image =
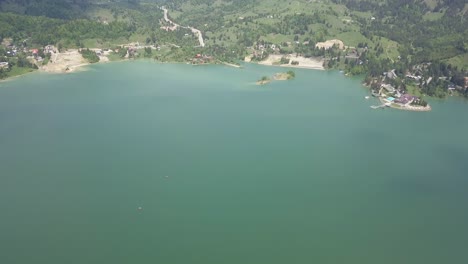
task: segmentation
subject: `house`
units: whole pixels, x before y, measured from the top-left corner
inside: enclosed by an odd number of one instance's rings
[[[392,70],[386,73],[386,77],[392,79],[394,79],[398,77],[396,73],[395,74],[395,69]]]
[[[404,94],[399,98],[394,101],[401,104],[405,104],[412,103],[413,101],[418,99],[418,97],[408,94]]]
[[[389,84],[383,84],[380,86],[389,92],[389,93],[393,93],[395,92],[395,88]]]
[[[426,86],[427,85],[432,81],[433,77],[429,77],[426,82]]]
[[[0,69],[6,68],[10,65],[9,64],[8,62],[0,62]]]
[[[421,76],[417,76],[409,74],[407,74],[406,77],[409,78],[419,81],[421,78]]]
[[[448,90],[452,90],[452,91],[456,89],[456,88],[455,84],[451,83],[449,83],[447,88]]]
[[[394,94],[395,99],[396,98],[400,98],[402,95],[400,91],[398,90],[396,90]]]

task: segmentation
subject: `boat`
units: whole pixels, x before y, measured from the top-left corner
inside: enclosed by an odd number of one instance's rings
[[[369,96],[365,96],[365,99],[369,99],[370,97]]]

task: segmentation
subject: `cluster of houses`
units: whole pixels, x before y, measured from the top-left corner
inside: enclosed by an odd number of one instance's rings
[[[388,103],[394,103],[398,104],[402,106],[407,106],[419,102],[420,98],[411,94],[403,93],[399,90],[392,86],[393,85],[382,83],[378,92],[372,92],[372,95],[378,97],[382,97],[385,102]]]
[[[29,56],[27,58],[31,60],[35,60],[39,62],[43,61],[43,58],[38,54],[40,54],[39,49],[35,48],[30,49],[25,45],[25,41],[23,41],[23,43],[22,47],[18,47],[10,42],[11,41],[5,41],[1,44],[6,47],[6,52],[5,50],[6,57],[14,57],[21,53]],[[43,54],[50,54],[57,53],[57,49],[52,45],[48,45],[44,47],[43,48]],[[3,68],[8,67],[8,63],[4,62],[6,63],[1,63],[0,68]]]
[[[6,48],[5,50],[5,54],[6,56],[1,60],[7,60],[7,57],[12,57],[16,56],[18,52],[20,52],[19,48],[12,44],[11,44],[10,40],[12,39],[4,39],[2,43],[0,44]],[[9,62],[5,61],[1,61],[3,62],[0,62],[0,69],[5,69],[9,67],[10,66]]]
[[[190,60],[191,64],[202,64],[209,63],[213,62],[214,58],[211,56],[203,54],[197,54]]]
[[[435,79],[431,76],[427,77],[423,77],[425,71],[430,64],[428,63],[423,64],[414,66],[412,70],[407,72],[404,76],[407,80],[413,80],[417,85],[422,86],[428,85]],[[468,77],[464,77],[464,84],[460,85],[455,85],[457,84],[451,82],[449,78],[450,77],[442,76],[438,79],[445,81],[446,85],[446,89],[451,93],[452,93],[456,90],[463,93],[467,91],[468,87]],[[399,92],[395,89],[388,84],[385,84],[385,79],[393,80],[399,77],[397,74],[395,69],[383,73],[381,80],[384,84],[380,87],[392,94],[396,91],[397,98],[399,98]],[[407,100],[403,100],[402,103],[406,103]],[[399,101],[395,99],[395,103]],[[372,93],[375,95],[375,92]]]
[[[30,51],[31,55],[30,59],[34,59],[38,62],[42,62],[44,59],[38,54],[40,54],[39,49],[31,49]],[[43,54],[45,55],[50,54],[50,55],[54,54],[58,52],[54,45],[48,45],[43,48]]]
[[[22,48],[17,47],[17,46],[12,44],[8,41],[4,41],[3,46],[7,47],[6,48],[6,55],[9,56],[16,56],[18,52],[25,51],[20,49]],[[26,49],[25,47],[24,49]]]
[[[425,63],[418,65],[414,66],[412,70],[407,74],[404,76],[408,79],[411,79],[415,81],[418,85],[426,85],[430,84],[433,80],[433,77],[430,76],[425,79],[423,76],[424,71],[430,66],[430,63]],[[440,76],[438,80],[443,80],[445,81],[447,86],[446,87],[449,92],[452,92],[456,90],[463,92],[467,89],[468,89],[468,77],[464,77],[464,85],[457,85],[449,81],[449,77],[444,76]]]

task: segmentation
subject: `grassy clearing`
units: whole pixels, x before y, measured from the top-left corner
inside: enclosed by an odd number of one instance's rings
[[[466,54],[459,55],[454,57],[447,60],[445,61],[448,63],[452,65],[452,66],[456,66],[460,69],[464,68],[468,69],[468,53],[464,53]]]
[[[432,21],[438,20],[442,18],[444,14],[445,13],[438,13],[440,12],[435,13],[429,12],[431,13],[427,13],[423,16],[423,20]]]
[[[93,39],[86,39],[82,41],[82,44],[85,46],[83,47],[94,48],[112,48],[119,45],[130,42],[131,41],[124,38],[120,38],[120,39],[109,40]]]
[[[356,31],[352,31],[354,32],[345,32],[335,35],[335,38],[342,40],[346,46],[355,47],[357,47],[358,43],[363,43],[367,42],[367,43],[371,42],[370,40],[363,36],[360,32]]]
[[[371,12],[367,12],[353,11],[352,14],[358,17],[369,19],[373,16]]]
[[[380,40],[381,43],[384,49],[384,54],[383,52],[382,56],[385,56],[392,60],[396,60],[397,59],[399,55],[398,48],[398,43],[394,41],[382,37]]]
[[[437,0],[424,0],[425,3],[429,8],[434,9],[436,6],[438,2]]]
[[[110,10],[97,7],[94,7],[93,9],[88,12],[88,16],[93,19],[98,19],[102,21],[112,22],[116,19],[114,17]]]
[[[263,36],[259,39],[264,40],[273,43],[279,44],[283,42],[293,42],[294,36],[290,35],[274,34],[269,34],[264,36]]]
[[[123,58],[121,58],[119,54],[112,52],[108,55],[108,59],[111,61],[116,61],[123,60]]]
[[[27,73],[32,72],[35,70],[31,68],[25,68],[21,67],[13,66],[9,72],[7,72],[7,77],[12,77],[22,75]]]
[[[406,87],[409,94],[410,94],[420,97],[422,96],[422,94],[419,88],[415,85],[407,85]]]

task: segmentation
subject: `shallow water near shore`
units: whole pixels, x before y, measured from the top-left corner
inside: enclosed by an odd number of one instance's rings
[[[264,86],[254,85],[257,79],[290,69],[247,64],[241,69],[225,66],[196,66],[134,61],[90,66],[86,71],[66,74],[35,73],[0,84],[0,263],[204,263],[346,263],[350,264],[401,263],[421,264],[468,263],[466,248],[468,244],[468,166],[468,102],[457,98],[431,102],[432,112],[411,112],[392,109],[374,110],[370,108],[377,100],[364,98],[368,93],[358,79],[348,78],[337,72],[294,69],[296,78],[290,81],[274,81]]]

